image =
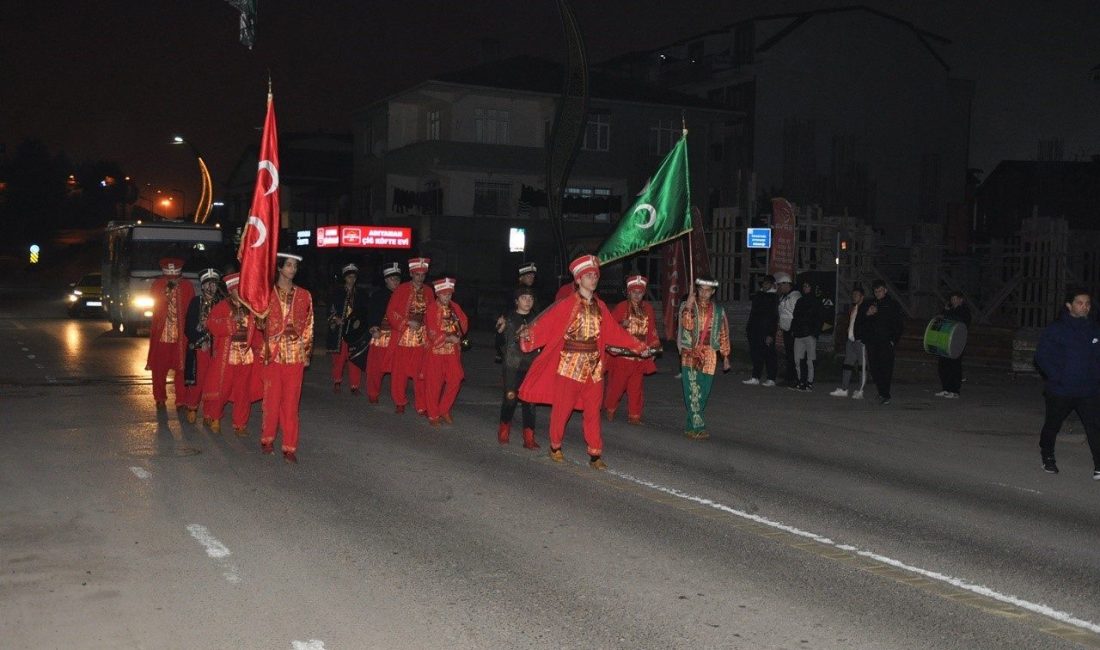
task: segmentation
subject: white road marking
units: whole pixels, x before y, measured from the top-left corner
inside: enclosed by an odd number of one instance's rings
[[[320,640],[312,639],[308,641],[292,641],[292,650],[325,650],[324,642]]]
[[[35,364],[37,369],[44,369],[44,366],[41,364]]]
[[[779,530],[870,559],[941,582],[1060,621],[1064,623],[1096,633],[1100,633],[1100,624],[1078,618],[1069,613],[1058,610],[1043,604],[1033,603],[1014,596],[1000,593],[990,588],[934,571],[907,564],[871,551],[862,550],[854,546],[837,542],[827,537],[722,504],[706,498],[693,495],[674,488],[667,487],[614,470],[606,470],[611,474],[630,482],[672,496],[718,510],[737,517]]]
[[[36,355],[32,354],[28,354],[27,357],[29,359],[35,359],[36,357]]]
[[[191,535],[203,546],[208,556],[218,562],[223,570],[223,576],[228,581],[235,584],[240,582],[239,572],[234,564],[226,559],[232,554],[229,549],[220,541],[213,536],[206,527],[199,524],[189,524],[186,528]]]
[[[993,485],[1017,490],[1035,494],[1042,494],[1042,492],[1037,490],[1019,487],[997,482],[994,482]]]
[[[151,473],[140,467],[132,466],[128,469],[130,469],[132,473],[140,479],[146,480],[151,478]]]
[[[29,352],[30,350],[30,349],[26,347],[22,347],[21,350],[24,352]]]

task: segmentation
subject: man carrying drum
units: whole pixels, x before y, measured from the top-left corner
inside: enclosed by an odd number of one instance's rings
[[[950,399],[957,399],[960,395],[962,379],[962,354],[955,358],[940,356],[938,360],[938,368],[941,385],[941,391],[934,395]],[[950,295],[942,316],[944,320],[964,324],[968,330],[971,323],[971,316],[970,311],[961,292],[953,291]]]

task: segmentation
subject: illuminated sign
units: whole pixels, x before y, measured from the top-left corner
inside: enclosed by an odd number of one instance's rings
[[[509,252],[524,252],[526,237],[524,228],[509,228]]]
[[[318,248],[338,247],[359,248],[409,249],[412,247],[411,243],[412,229],[408,227],[357,225],[355,226],[327,226],[318,228],[316,244]]]

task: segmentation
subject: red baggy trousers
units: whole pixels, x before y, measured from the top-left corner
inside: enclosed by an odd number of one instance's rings
[[[604,402],[604,410],[616,411],[624,392],[627,396],[627,411],[629,417],[641,418],[644,403],[643,386],[644,373],[641,362],[615,357],[610,357],[607,362],[606,391]]]
[[[342,382],[344,367],[348,366],[349,385],[353,389],[359,388],[362,372],[358,366],[348,361],[349,353],[349,347],[346,341],[341,340],[339,352],[332,353],[332,380],[334,384]]]
[[[407,391],[408,380],[413,379],[414,404],[418,413],[426,413],[427,409],[426,390],[424,379],[424,366],[427,349],[423,347],[412,347],[396,346],[394,352],[393,367],[391,375],[391,396],[396,407],[408,404]]]
[[[602,441],[600,415],[604,385],[602,381],[596,382],[580,382],[558,375],[555,380],[554,400],[551,407],[549,436],[552,449],[561,448],[564,437],[565,428],[578,400],[582,403],[583,425],[583,432],[589,455],[600,455],[602,451]]]
[[[282,429],[283,437],[282,450],[294,452],[297,448],[299,433],[299,405],[302,387],[304,368],[302,364],[269,363],[263,369],[263,394],[261,443],[273,443],[278,429]]]
[[[459,355],[455,354],[434,354],[428,353],[425,367],[425,384],[427,397],[428,418],[435,419],[450,412],[457,397],[464,374]]]

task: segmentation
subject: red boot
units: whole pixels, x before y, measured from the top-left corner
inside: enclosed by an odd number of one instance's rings
[[[499,425],[498,434],[498,442],[503,445],[509,443],[510,435],[510,423],[501,422]]]
[[[523,428],[523,439],[524,437],[523,447],[527,449],[537,449],[541,446],[535,441],[534,434],[534,430],[531,428]]]

